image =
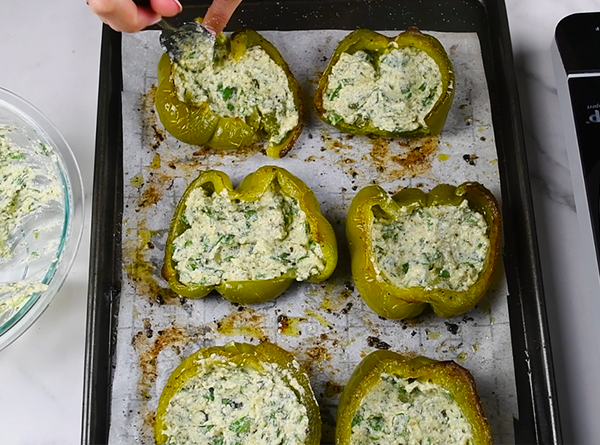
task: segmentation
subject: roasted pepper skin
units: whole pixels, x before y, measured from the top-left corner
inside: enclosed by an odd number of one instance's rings
[[[483,410],[476,388],[474,380],[470,372],[453,361],[438,361],[422,356],[410,357],[388,350],[377,350],[366,356],[354,371],[342,393],[338,407],[336,427],[336,445],[349,445],[352,428],[352,420],[362,400],[379,381],[382,374],[395,374],[401,377],[429,381],[442,387],[447,390],[458,404],[472,428],[473,440],[473,445],[487,445],[492,443],[491,430]]]
[[[206,102],[198,106],[179,101],[171,74],[173,65],[167,54],[163,54],[158,65],[158,84],[155,99],[155,106],[161,122],[167,131],[182,142],[193,145],[206,145],[215,149],[230,150],[249,145],[263,133],[270,134],[274,131],[269,116],[262,116],[257,112],[246,120],[236,117],[223,117],[212,111]],[[217,44],[228,56],[238,61],[250,47],[259,46],[284,70],[298,111],[299,121],[296,127],[279,143],[269,143],[266,148],[266,154],[271,157],[278,158],[285,156],[290,150],[302,131],[303,107],[299,84],[292,74],[288,65],[276,48],[256,31],[245,29],[234,32],[229,40],[222,34],[217,35]]]
[[[319,204],[314,194],[306,184],[283,168],[272,166],[264,166],[246,177],[234,191],[230,178],[225,173],[215,170],[203,171],[187,188],[180,200],[171,223],[165,251],[165,259],[161,274],[173,291],[185,297],[194,298],[201,298],[207,295],[214,289],[230,301],[242,304],[253,304],[268,301],[280,295],[296,280],[293,276],[283,276],[269,280],[237,281],[227,281],[217,286],[186,285],[180,282],[173,258],[173,240],[186,230],[188,226],[181,217],[185,211],[185,203],[192,190],[200,187],[217,192],[227,189],[232,199],[255,201],[263,195],[271,183],[276,181],[285,195],[297,199],[308,220],[312,239],[320,245],[325,259],[325,267],[322,272],[312,277],[307,281],[318,282],[326,280],[333,272],[337,264],[338,254],[336,237],[332,226],[321,213]]]
[[[393,38],[388,37],[368,29],[360,29],[352,32],[342,39],[334,52],[326,69],[321,77],[314,96],[314,105],[317,115],[326,123],[335,127],[343,132],[354,134],[367,135],[371,134],[388,137],[408,137],[420,135],[435,135],[440,133],[443,128],[454,97],[455,76],[452,64],[442,44],[433,36],[421,33],[417,27],[410,27],[405,31]],[[375,58],[395,47],[410,47],[414,47],[425,52],[435,61],[440,69],[442,84],[442,94],[432,109],[425,118],[426,127],[420,128],[407,132],[391,132],[374,127],[370,122],[363,126],[350,125],[341,120],[334,124],[327,118],[327,113],[323,105],[323,97],[327,90],[329,76],[334,66],[338,61],[342,53],[352,54],[361,50],[371,55]]]
[[[262,363],[270,363],[275,364],[291,374],[303,389],[302,393],[292,386],[290,386],[306,408],[310,427],[305,445],[319,445],[321,436],[321,422],[320,411],[306,373],[299,365],[292,354],[273,343],[265,342],[255,345],[245,343],[231,342],[221,346],[214,346],[201,349],[187,357],[171,374],[162,392],[157,409],[154,430],[157,445],[163,445],[168,438],[164,433],[165,429],[164,418],[171,398],[193,377],[198,373],[199,362],[210,358],[213,354],[219,356],[214,361],[221,362],[234,363],[240,366],[251,367],[257,370],[262,370]]]
[[[391,198],[380,186],[372,185],[361,189],[352,201],[347,218],[346,230],[351,258],[352,275],[357,289],[364,300],[375,312],[384,317],[392,319],[404,319],[414,317],[422,313],[429,304],[435,313],[442,317],[452,317],[465,312],[473,307],[483,297],[489,286],[496,266],[501,244],[501,218],[499,206],[493,194],[482,185],[475,182],[466,182],[456,187],[446,184],[437,185],[428,194],[417,188],[403,189]],[[439,288],[427,289],[423,287],[399,288],[379,276],[373,260],[371,235],[374,218],[373,210],[381,211],[390,216],[397,214],[401,207],[415,208],[442,205],[458,205],[466,199],[470,208],[482,214],[487,224],[490,246],[484,267],[475,283],[464,292]]]

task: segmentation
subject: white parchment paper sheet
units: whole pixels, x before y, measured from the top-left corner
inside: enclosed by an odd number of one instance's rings
[[[182,359],[200,347],[218,345],[234,340],[252,342],[270,340],[294,353],[308,371],[323,414],[325,444],[332,440],[336,406],[340,392],[352,371],[365,355],[377,347],[424,355],[441,360],[455,360],[473,373],[496,443],[514,443],[512,418],[517,416],[515,383],[507,302],[508,292],[502,264],[486,297],[472,311],[452,319],[442,319],[430,313],[406,322],[381,319],[365,305],[352,284],[344,230],[345,214],[356,191],[374,181],[392,193],[406,186],[417,186],[427,190],[439,183],[459,184],[468,180],[481,182],[501,200],[499,176],[488,92],[478,39],[474,33],[433,33],[444,45],[455,67],[456,95],[442,135],[408,141],[345,135],[320,122],[312,108],[312,96],[319,78],[335,48],[348,31],[318,30],[261,33],[279,49],[302,87],[305,103],[305,129],[291,152],[283,159],[269,159],[256,147],[226,154],[183,144],[164,132],[153,107],[157,63],[161,55],[157,31],[123,36],[123,143],[124,155],[123,276],[118,317],[116,363],[113,380],[110,444],[153,444],[153,416],[166,378]],[[160,276],[165,242],[173,211],[187,184],[203,169],[216,168],[228,173],[235,185],[261,165],[280,165],[303,180],[315,192],[323,211],[336,230],[340,253],[338,269],[325,284],[297,283],[276,300],[249,307],[235,305],[215,294],[199,300],[183,300],[172,294]]]

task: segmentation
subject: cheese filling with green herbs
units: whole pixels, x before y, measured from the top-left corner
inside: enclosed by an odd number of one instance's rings
[[[357,51],[353,54],[343,52],[328,77],[328,84],[323,99],[323,106],[331,123],[335,125],[341,120],[347,124],[359,127],[370,125],[384,131],[395,132],[407,132],[427,127],[424,118],[431,110],[442,94],[441,72],[434,59],[421,50],[411,47],[393,48],[374,61],[372,56],[363,51]]]
[[[441,205],[411,209],[402,206],[400,213],[392,219],[374,217],[372,232],[372,246],[375,263],[378,273],[397,287],[404,288],[414,287],[441,288],[459,291],[465,291],[476,282],[485,264],[490,246],[487,223],[481,214],[469,208],[468,203],[465,199],[460,205]]]
[[[471,445],[473,438],[471,428],[458,404],[447,390],[434,383],[412,379],[405,379],[396,375],[382,374],[381,379],[362,400],[352,420],[352,430],[349,445],[379,444],[392,445]]]
[[[45,185],[40,184],[39,173],[28,164],[25,153],[21,149],[10,142],[7,134],[11,131],[7,128],[0,126],[0,189],[3,193],[0,193],[0,263],[13,257],[11,238],[19,227],[23,226],[27,218],[33,218],[48,202],[61,199],[61,191],[56,184],[50,182],[53,178],[47,178],[49,184]],[[49,148],[40,143],[38,150],[40,154],[50,156],[48,152]]]
[[[325,259],[320,245],[312,239],[309,223],[297,200],[282,193],[278,184],[273,183],[257,201],[233,200],[225,188],[221,193],[209,193],[201,187],[191,191],[185,203],[184,221],[189,227],[173,241],[173,259],[176,263],[175,267],[183,284],[197,284],[205,286],[218,285],[226,281],[267,280],[285,275],[303,281],[325,269]]]
[[[56,155],[51,147],[40,141],[29,139],[24,146],[20,132],[14,127],[7,125],[0,125],[0,202],[0,325],[17,313],[35,294],[48,290],[48,284],[42,282],[47,267],[40,267],[39,258],[45,258],[56,251],[59,240],[49,235],[57,230],[56,222],[52,217],[48,222],[44,217],[44,211],[54,205],[62,205],[64,198],[57,172],[53,167]],[[27,277],[23,278],[25,270]]]
[[[259,113],[263,118],[263,123],[270,134],[270,142],[279,143],[298,125],[299,116],[285,71],[259,46],[250,47],[237,62],[230,57],[215,57],[215,49],[208,40],[205,45],[199,46],[178,62],[173,64],[173,80],[180,100],[197,106],[207,102],[213,112],[225,117],[240,117],[248,121],[256,121]]]
[[[165,445],[239,445],[243,444],[262,445],[304,445],[309,429],[307,410],[298,397],[304,390],[288,371],[270,363],[261,363],[263,368],[260,372],[252,367],[242,367],[230,362],[212,362],[208,359],[206,364],[200,366],[198,374],[188,380],[180,390],[171,397],[164,418],[165,429],[164,433],[168,438]]]

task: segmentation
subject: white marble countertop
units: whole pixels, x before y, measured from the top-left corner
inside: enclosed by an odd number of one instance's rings
[[[79,162],[84,182],[86,205],[86,225],[80,249],[69,277],[58,295],[40,319],[19,339],[0,353],[0,443],[21,444],[74,444],[80,442],[82,409],[90,219],[101,30],[101,23],[88,9],[83,0],[0,2],[0,86],[10,90],[36,105],[61,131],[71,146]],[[550,51],[555,27],[561,18],[574,12],[600,10],[598,0],[505,0],[508,10],[528,155],[553,353],[564,442],[575,444],[599,443],[600,427],[595,415],[600,411],[600,358],[596,352],[595,317],[580,302],[582,297],[590,292],[585,280],[597,272],[580,260],[578,254],[581,244]]]

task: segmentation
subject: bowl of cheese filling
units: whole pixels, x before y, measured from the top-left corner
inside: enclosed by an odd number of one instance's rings
[[[72,264],[79,245],[83,227],[83,190],[80,172],[74,156],[69,146],[57,128],[35,107],[10,91],[0,88],[0,350],[9,345],[30,327],[48,306],[62,285]]]

